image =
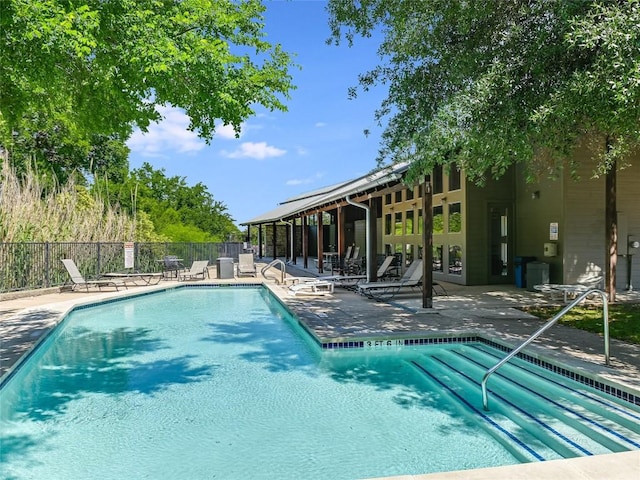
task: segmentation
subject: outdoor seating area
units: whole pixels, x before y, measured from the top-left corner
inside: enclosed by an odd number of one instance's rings
[[[256,277],[257,275],[257,268],[255,264],[254,257],[253,253],[244,253],[238,255],[238,262],[236,271],[236,275],[239,277],[247,276]]]
[[[602,288],[603,276],[595,275],[588,275],[579,278],[577,283],[573,284],[538,284],[533,286],[534,290],[549,294],[552,299],[561,299],[565,304],[574,299],[578,296],[592,289]]]
[[[412,262],[403,275],[398,281],[384,282],[375,282],[360,284],[356,285],[356,292],[369,298],[375,299],[386,298],[390,299],[405,289],[410,289],[421,288],[423,275],[422,266],[422,260],[420,259]]]
[[[65,288],[68,284],[72,290],[76,290],[78,288],[83,288],[88,292],[89,288],[96,287],[100,290],[104,287],[113,287],[117,292],[121,286],[122,287],[127,288],[125,281],[122,279],[84,279],[73,259],[60,259],[69,275],[70,282],[61,288]]]
[[[209,278],[208,266],[209,260],[204,260],[202,261],[194,261],[190,269],[179,273],[179,280],[183,281],[186,280],[193,280]]]
[[[162,264],[162,272],[166,278],[178,278],[180,272],[184,271],[185,267],[183,263],[183,259],[173,255],[167,255],[160,261]]]

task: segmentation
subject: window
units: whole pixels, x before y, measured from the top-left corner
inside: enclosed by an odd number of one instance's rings
[[[402,190],[400,190],[395,193],[395,202],[398,203],[402,202]]]
[[[411,187],[406,190],[406,200],[412,200],[414,197],[414,191],[413,187]]]
[[[390,205],[392,202],[392,198],[391,194],[386,194],[384,198],[385,198],[385,202],[384,200],[385,205]]]
[[[423,232],[423,213],[422,209],[419,209],[418,214],[418,234],[422,234]]]
[[[406,212],[406,234],[410,235],[415,233],[414,230],[414,214],[413,210],[411,210]]]
[[[443,172],[442,165],[436,165],[434,168],[432,177],[433,177],[432,183],[433,193],[436,194],[443,193]]]
[[[385,217],[385,226],[384,231],[385,235],[391,235],[392,233],[392,215],[390,214],[386,214]]]
[[[449,266],[448,273],[455,275],[462,275],[463,264],[462,261],[462,247],[457,245],[449,245]]]
[[[403,235],[403,231],[402,214],[401,212],[396,212],[395,214],[395,218],[394,235]]]
[[[432,270],[438,272],[443,272],[443,245],[433,245],[432,249],[433,251]]]
[[[449,171],[449,191],[458,190],[461,188],[461,175],[460,170],[456,164],[452,164]]]
[[[462,222],[461,213],[461,203],[453,203],[449,205],[448,231],[451,233],[457,233],[461,232],[461,226]]]
[[[440,234],[444,233],[444,220],[443,209],[442,205],[433,207],[433,234]]]

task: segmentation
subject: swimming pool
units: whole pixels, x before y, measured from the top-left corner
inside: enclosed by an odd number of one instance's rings
[[[9,478],[190,478],[314,478],[349,479],[456,470],[633,449],[640,446],[639,411],[635,408],[523,362],[507,366],[490,385],[492,412],[482,412],[478,383],[483,364],[490,365],[503,354],[482,343],[407,347],[381,351],[361,349],[323,352],[288,313],[261,288],[181,288],[74,311],[0,390],[1,415],[2,475]],[[549,401],[559,404],[560,417],[553,417]]]

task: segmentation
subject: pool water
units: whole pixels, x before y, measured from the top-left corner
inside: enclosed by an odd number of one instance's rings
[[[322,352],[289,314],[261,288],[182,288],[74,311],[0,390],[0,477],[13,479],[70,478],[112,479],[133,478],[168,479],[250,478],[255,479],[354,479],[468,469],[635,448],[640,445],[640,433],[628,428],[622,435],[630,444],[614,437],[605,448],[566,432],[548,443],[539,439],[546,434],[531,430],[525,433],[519,419],[506,419],[504,412],[522,404],[498,378],[491,386],[493,412],[482,412],[476,369],[502,355],[483,345],[457,345],[376,350]],[[620,406],[632,426],[637,412]],[[527,411],[548,408],[529,398]],[[515,378],[528,374],[510,366]],[[586,454],[562,437],[584,446]],[[546,385],[546,379],[533,379]]]

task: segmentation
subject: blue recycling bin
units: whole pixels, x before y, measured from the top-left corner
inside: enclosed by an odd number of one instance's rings
[[[514,265],[515,285],[519,288],[526,288],[526,264],[536,260],[536,257],[530,256],[516,256],[514,259]]]

